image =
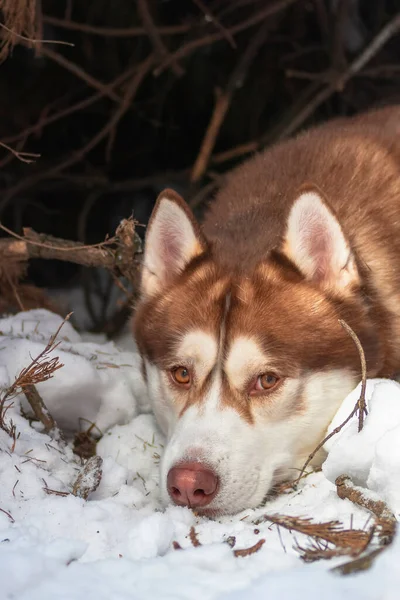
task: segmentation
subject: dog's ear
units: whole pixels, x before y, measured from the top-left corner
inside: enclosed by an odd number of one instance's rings
[[[359,275],[355,259],[348,241],[335,215],[321,195],[319,191],[311,189],[299,193],[289,213],[283,251],[298,268],[305,278],[336,294],[346,294],[354,285],[359,283]]]
[[[159,196],[151,216],[146,233],[144,258],[141,287],[144,296],[151,296],[159,292],[173,280],[187,265],[190,261],[204,252],[206,248],[206,244],[199,227],[189,207],[177,193],[167,188]]]

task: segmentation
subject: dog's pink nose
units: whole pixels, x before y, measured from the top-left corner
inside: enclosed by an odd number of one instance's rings
[[[167,478],[167,487],[169,495],[175,504],[182,506],[187,506],[194,508],[207,506],[213,499],[216,495],[219,481],[217,475],[207,467],[200,463],[191,463],[183,463],[170,469]]]

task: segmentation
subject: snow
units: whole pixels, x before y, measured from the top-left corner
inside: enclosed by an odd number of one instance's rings
[[[275,598],[368,600],[397,598],[399,583],[400,539],[380,555],[369,571],[343,578],[329,570],[346,559],[303,564],[294,546],[307,544],[307,539],[268,522],[254,524],[264,513],[311,517],[316,521],[339,520],[347,527],[364,527],[370,515],[337,497],[334,481],[338,474],[347,473],[358,483],[380,494],[398,514],[400,503],[400,418],[400,386],[393,381],[369,380],[367,391],[369,413],[363,431],[357,434],[357,417],[327,443],[328,457],[321,472],[306,477],[296,489],[273,498],[262,508],[212,520],[197,516],[187,508],[160,505],[158,490],[158,465],[165,441],[151,414],[142,414],[147,402],[136,349],[125,340],[122,347],[92,336],[80,335],[66,322],[59,335],[60,344],[53,353],[65,364],[52,379],[37,386],[46,404],[58,423],[71,431],[90,426],[83,418],[96,423],[104,434],[98,445],[98,453],[103,459],[102,481],[86,502],[70,493],[82,466],[70,447],[50,438],[36,422],[30,425],[19,409],[27,406],[19,396],[6,414],[16,426],[17,438],[15,442],[0,428],[0,600],[93,600],[234,600]],[[61,318],[43,310],[35,310],[0,320],[0,386],[6,388],[16,376],[42,350],[61,323]],[[330,428],[340,424],[352,410],[360,393],[358,388],[344,401]],[[257,554],[236,558],[227,540],[235,537],[235,548],[248,548],[261,539],[267,540]],[[188,534],[194,525],[201,546],[193,547]],[[174,550],[174,541],[183,549]]]
[[[325,444],[325,448],[329,453],[328,457],[323,466],[323,472],[330,481],[334,482],[337,476],[344,473],[350,476],[355,484],[369,489],[378,493],[380,497],[388,503],[394,512],[400,513],[400,383],[381,379],[367,381],[366,396],[367,409],[369,414],[362,431],[358,434],[358,418],[353,419],[336,435]],[[352,411],[360,395],[361,383],[355,390],[346,398],[329,427],[328,432],[340,425]]]
[[[136,356],[130,352],[118,352],[112,341],[101,345],[83,340],[67,321],[63,327],[58,338],[60,344],[57,349],[57,355],[65,366],[58,371],[56,377],[38,386],[38,390],[51,413],[68,430],[75,431],[80,428],[80,419],[96,423],[98,428],[102,431],[117,423],[127,421],[136,415],[138,407],[146,396],[146,391],[141,376],[139,362]],[[20,371],[30,363],[32,358],[40,353],[62,322],[61,317],[44,310],[33,310],[0,320],[0,385],[7,387],[12,382]]]

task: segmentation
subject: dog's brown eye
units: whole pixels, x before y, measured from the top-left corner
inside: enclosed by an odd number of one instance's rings
[[[265,373],[259,376],[258,376],[251,391],[251,392],[255,393],[264,391],[268,391],[272,389],[276,386],[279,381],[279,377],[272,373]]]
[[[183,387],[189,387],[191,382],[191,378],[189,370],[185,367],[181,366],[173,368],[170,372],[172,378],[174,382]]]

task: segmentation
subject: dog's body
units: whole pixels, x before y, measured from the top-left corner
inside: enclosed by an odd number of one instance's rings
[[[360,379],[359,351],[338,321],[343,318],[358,335],[366,355],[369,376],[393,376],[400,368],[400,108],[393,107],[348,120],[340,119],[300,135],[250,159],[234,171],[212,205],[201,231],[184,202],[170,190],[161,194],[148,227],[142,282],[142,300],[136,312],[134,327],[154,412],[168,439],[161,469],[161,487],[164,500],[195,507],[206,513],[233,512],[259,505],[275,481],[295,475],[324,434],[329,423],[342,401]]]

